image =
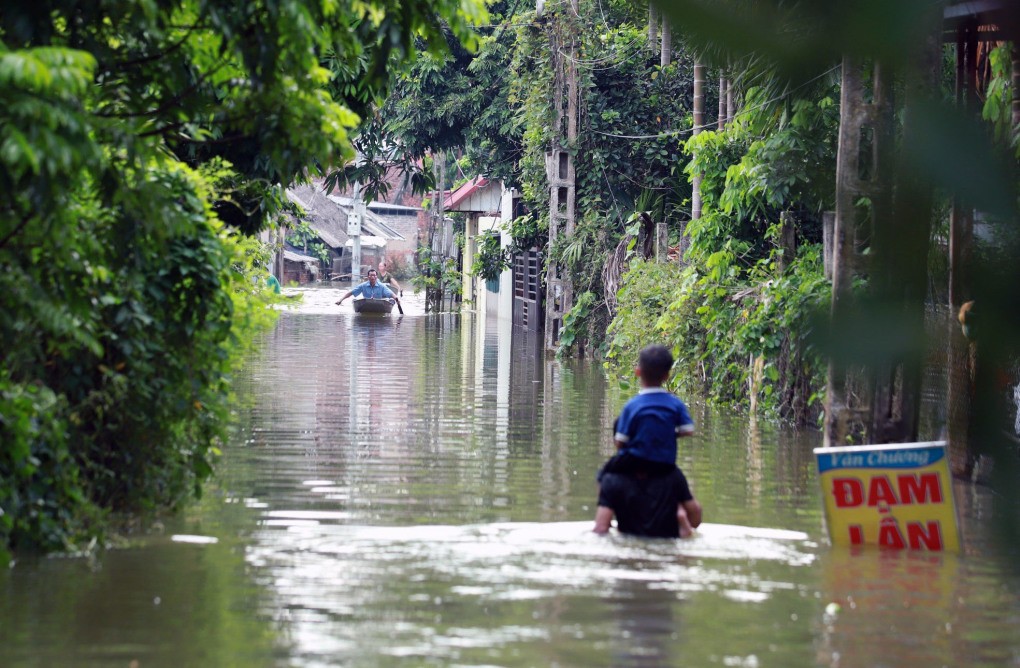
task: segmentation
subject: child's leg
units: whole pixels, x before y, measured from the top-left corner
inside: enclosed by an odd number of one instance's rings
[[[687,513],[682,504],[678,504],[677,509],[677,518],[679,525],[679,529],[680,537],[683,538],[690,537],[693,533],[694,530],[688,517]]]

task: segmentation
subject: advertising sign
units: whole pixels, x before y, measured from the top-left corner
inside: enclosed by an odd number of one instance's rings
[[[818,467],[830,537],[834,545],[877,545],[885,548],[936,551],[959,551],[959,538],[945,441],[920,443],[818,448],[814,450]]]

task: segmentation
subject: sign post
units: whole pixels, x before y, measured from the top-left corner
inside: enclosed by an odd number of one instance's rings
[[[814,452],[818,467],[830,537],[834,545],[856,546],[877,545],[884,548],[959,552],[959,537],[946,442],[940,442],[816,448]]]

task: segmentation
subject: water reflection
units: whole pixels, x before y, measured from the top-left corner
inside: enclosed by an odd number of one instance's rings
[[[377,655],[478,662],[498,649],[501,656],[530,656],[543,665],[551,658],[544,651],[575,657],[567,665],[618,664],[621,657],[661,662],[679,636],[671,619],[691,597],[723,590],[734,603],[765,602],[780,585],[771,580],[759,581],[740,570],[747,559],[771,563],[781,571],[801,567],[815,559],[804,534],[747,530],[711,525],[695,540],[682,546],[672,541],[647,542],[620,536],[605,539],[592,534],[589,521],[553,523],[496,523],[464,526],[440,525],[409,527],[358,526],[344,523],[345,518],[320,515],[315,523],[293,522],[282,534],[276,526],[258,534],[249,558],[258,571],[273,574],[268,584],[303,629],[297,643],[311,662],[325,644],[338,664],[358,663],[369,647]],[[559,635],[557,647],[534,647],[535,640]],[[613,652],[601,654],[608,639]]]
[[[507,322],[424,314],[407,298],[404,317],[357,318],[330,305],[338,297],[311,290],[311,308],[285,315],[253,357],[240,389],[245,403],[236,440],[227,448],[218,479],[200,504],[137,547],[105,555],[95,568],[76,560],[24,560],[0,580],[0,665],[182,665],[377,666],[396,665],[727,666],[1020,665],[1018,585],[990,557],[984,529],[995,507],[985,490],[960,489],[964,554],[959,557],[835,551],[826,547],[812,453],[818,436],[713,410],[688,397],[700,434],[681,443],[679,458],[706,510],[706,523],[690,541],[650,541],[592,534],[596,468],[612,450],[610,424],[627,396],[608,386],[597,366],[546,359],[539,338],[508,330]]]

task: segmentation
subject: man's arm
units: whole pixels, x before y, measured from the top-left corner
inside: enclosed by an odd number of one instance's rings
[[[400,302],[399,298],[395,292],[387,286],[383,284],[383,287],[388,294],[388,298],[392,299],[399,304]]]
[[[354,290],[352,289],[351,289],[344,295],[341,298],[336,304],[339,305],[353,294]]]
[[[595,525],[593,531],[598,534],[604,534],[608,532],[610,528],[611,522],[614,516],[614,511],[610,508],[601,505],[597,507],[595,519]]]

